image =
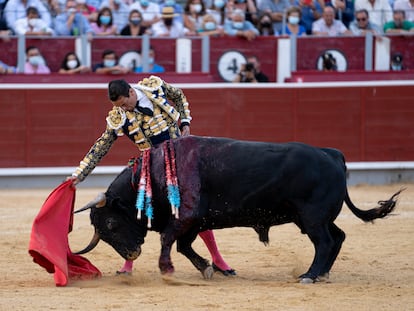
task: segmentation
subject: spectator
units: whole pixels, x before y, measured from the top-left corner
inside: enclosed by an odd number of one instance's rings
[[[261,71],[261,64],[259,60],[256,56],[249,56],[247,59],[247,63],[252,64],[253,64],[255,71],[255,79],[259,82],[269,82],[269,80],[267,76]]]
[[[201,25],[201,29],[198,30],[198,34],[203,36],[205,35],[219,37],[224,36],[224,30],[223,28],[212,15],[208,14],[204,15],[203,20]]]
[[[131,70],[118,64],[118,58],[116,54],[113,50],[105,50],[102,55],[102,62],[97,64],[93,67],[93,71],[96,73],[101,74],[125,74],[127,73]]]
[[[122,29],[120,34],[123,36],[141,36],[147,33],[149,33],[149,31],[146,27],[141,25],[142,20],[142,16],[140,12],[139,11],[134,9],[129,13],[128,24]]]
[[[260,35],[265,36],[274,36],[275,34],[273,26],[272,18],[270,14],[271,13],[264,13],[260,16],[257,28],[259,32]]]
[[[1,13],[0,15],[0,38],[7,41],[8,40],[10,40],[10,37],[13,33],[12,29],[11,29],[7,26],[7,22],[6,21],[3,17]],[[1,4],[0,6],[1,8]]]
[[[175,14],[176,14],[174,18],[176,20],[183,24],[184,24],[183,16],[184,12],[184,10],[181,4],[176,2],[175,0],[166,0],[160,5],[161,11],[162,12],[163,7],[173,7],[174,9]]]
[[[185,36],[185,32],[183,24],[173,18],[176,16],[173,7],[164,7],[162,10],[161,20],[152,26],[152,37],[159,37],[176,38]]]
[[[201,28],[203,17],[206,13],[206,9],[202,0],[187,0],[184,9],[183,19],[184,21],[184,26],[186,29],[186,35],[196,35]]]
[[[129,19],[128,18],[130,12],[129,7],[123,0],[104,0],[101,4],[100,10],[101,9],[105,7],[109,7],[111,9],[113,18],[113,22],[116,27],[117,27],[118,31],[121,31],[127,24]]]
[[[234,83],[258,83],[258,82],[255,75],[256,73],[255,69],[253,64],[249,63],[244,63],[246,64],[242,64],[239,72],[235,77],[233,80]]]
[[[250,22],[254,25],[256,25],[258,21],[258,10],[254,0],[228,0],[226,6],[225,10],[226,14],[226,19],[231,19],[231,15],[232,15],[234,10],[238,9],[243,11],[245,15],[244,19]]]
[[[86,0],[75,0],[76,2],[76,10],[82,14],[87,19],[89,23],[96,22],[98,17],[98,9],[94,7],[94,6],[87,3]]]
[[[301,10],[301,20],[300,24],[304,26],[306,30],[306,34],[311,35],[312,33],[312,24],[322,16],[323,10],[323,9],[319,2],[315,0],[296,0],[294,5],[299,7]]]
[[[301,12],[302,12],[300,8],[296,6],[292,6],[287,10],[286,17],[287,20],[285,28],[283,34],[291,35],[295,35],[298,37],[302,36],[306,36],[306,28],[302,25],[300,25],[301,16]]]
[[[391,58],[390,69],[394,71],[400,71],[405,69],[403,63],[403,58],[402,54],[397,52],[398,53],[393,54]]]
[[[372,23],[369,19],[369,14],[367,10],[363,9],[356,12],[355,15],[356,16],[355,21],[351,22],[349,29],[355,35],[365,35],[369,32],[370,32],[375,35],[380,35],[382,34],[382,30],[379,26]]]
[[[327,52],[325,52],[322,56],[322,70],[325,71],[337,71],[337,63],[336,59],[331,53]]]
[[[409,21],[405,19],[405,11],[401,10],[395,10],[393,13],[393,21],[387,22],[384,26],[384,32],[388,34],[402,34],[410,32],[413,33],[414,31],[414,23]]]
[[[57,15],[59,15],[64,7],[64,5],[63,5],[62,9],[58,0],[41,0],[48,11],[51,17],[52,22],[51,26],[55,25],[54,24],[54,21]]]
[[[41,54],[38,48],[33,46],[29,46],[26,50],[26,62],[24,68],[24,73],[27,74],[50,74],[50,70],[45,63],[44,59]]]
[[[102,7],[101,5],[103,0],[86,0],[87,5],[90,6],[94,7],[96,10],[97,11]]]
[[[115,24],[113,24],[113,20],[112,11],[107,7],[105,7],[100,10],[98,14],[97,21],[92,23],[91,22],[91,27],[95,34],[95,35],[100,36],[113,36],[117,34],[118,32],[117,28]]]
[[[146,72],[153,73],[161,73],[165,72],[165,68],[155,62],[155,57],[156,55],[154,49],[151,47],[150,46],[148,62],[149,66],[148,71],[144,71]],[[143,73],[143,66],[139,66],[133,71],[136,73]]]
[[[245,20],[245,13],[240,9],[235,9],[232,14],[230,20],[226,20],[224,27],[224,33],[230,36],[235,36],[242,37],[250,41],[256,38],[259,34],[259,32],[251,22]]]
[[[259,2],[258,9],[262,12],[269,13],[271,16],[273,24],[274,32],[279,34],[282,33],[282,32],[284,13],[291,5],[289,0],[262,0]]]
[[[312,28],[312,32],[314,35],[331,36],[344,35],[348,34],[352,34],[341,21],[335,19],[335,12],[333,7],[326,6],[323,11],[322,17],[313,23]]]
[[[58,72],[61,74],[73,74],[90,72],[91,68],[87,66],[83,66],[80,61],[77,55],[73,52],[68,52],[65,56],[63,60],[60,68]]]
[[[394,3],[394,10],[404,10],[405,12],[406,20],[411,21],[409,22],[414,22],[414,0],[396,0]]]
[[[38,11],[35,7],[28,7],[27,10],[26,17],[16,20],[14,27],[16,35],[40,36],[49,36],[54,34],[54,32],[51,28],[47,26],[46,22],[40,19]]]
[[[343,22],[346,27],[349,28],[350,23],[354,20],[354,14],[355,10],[354,5],[354,0],[333,0],[328,4],[331,6],[335,9],[335,18]]]
[[[86,17],[76,10],[76,4],[75,0],[67,0],[66,7],[65,11],[60,14],[56,17],[55,24],[55,30],[57,35],[65,36],[69,36],[71,35],[76,36],[85,34],[89,34],[90,38],[93,34],[93,31]]]
[[[148,0],[140,0],[136,2],[135,2],[129,6],[130,11],[131,10],[136,9],[140,11],[143,17],[142,25],[146,27],[150,27],[154,24],[160,21],[161,18],[160,13],[160,6],[156,3],[152,2]]]
[[[5,63],[1,61],[0,62],[0,74],[13,74],[18,73],[18,71],[16,67],[10,66]]]
[[[366,9],[369,13],[370,19],[371,22],[377,25],[382,29],[385,23],[392,20],[392,9],[388,1],[389,0],[355,0],[354,5],[355,3],[355,10],[358,11],[362,9]]]
[[[27,14],[27,7],[35,7],[38,11],[41,17],[46,23],[47,26],[50,27],[52,26],[52,22],[50,14],[47,9],[40,0],[8,0],[4,10],[4,14],[8,27],[15,32],[14,25],[15,25],[15,21],[21,18],[25,18]]]
[[[225,7],[226,3],[225,0],[214,0],[211,6],[207,9],[207,13],[211,15],[215,18],[217,25],[223,26],[224,25],[225,17]]]

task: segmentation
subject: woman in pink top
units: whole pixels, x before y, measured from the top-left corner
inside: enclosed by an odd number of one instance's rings
[[[26,49],[26,62],[24,68],[24,73],[27,74],[50,74],[50,70],[45,63],[43,58],[40,53],[39,49],[33,46],[31,46]]]
[[[96,35],[99,36],[111,36],[116,35],[118,31],[116,26],[113,22],[113,17],[111,9],[107,7],[105,7],[100,10],[98,14],[97,21],[93,23],[91,23],[91,27]]]

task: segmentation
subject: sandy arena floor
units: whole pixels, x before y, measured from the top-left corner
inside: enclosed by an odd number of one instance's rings
[[[225,258],[239,274],[235,277],[225,277],[216,273],[211,281],[204,280],[187,259],[174,250],[172,256],[176,271],[174,281],[167,282],[162,279],[158,267],[158,258],[160,246],[158,233],[150,232],[143,247],[143,252],[137,261],[132,276],[116,276],[115,272],[124,262],[110,247],[102,242],[86,257],[103,272],[103,277],[97,280],[71,282],[67,287],[59,288],[55,287],[53,276],[33,262],[27,251],[32,222],[46,198],[52,189],[34,190],[0,190],[0,224],[2,233],[0,242],[0,310],[167,310],[336,310],[377,310],[414,310],[414,184],[381,186],[350,186],[350,197],[359,208],[366,209],[374,207],[378,200],[388,199],[393,193],[403,187],[408,187],[400,196],[400,200],[394,215],[371,224],[365,224],[350,213],[345,206],[335,223],[346,232],[347,237],[331,272],[330,282],[307,285],[298,284],[296,277],[307,270],[313,258],[313,248],[311,242],[292,224],[272,228],[270,234],[270,244],[267,248],[261,243],[253,229],[237,228],[216,231],[216,239]],[[74,230],[69,237],[73,252],[82,248],[89,242],[93,232],[87,213],[75,216]],[[103,189],[81,189],[77,191],[76,208],[83,206]],[[198,238],[193,246],[208,259],[208,252]]]

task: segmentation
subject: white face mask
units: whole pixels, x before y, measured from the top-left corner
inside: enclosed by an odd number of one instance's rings
[[[69,69],[73,69],[77,67],[77,61],[75,60],[68,60],[66,64]]]
[[[30,64],[34,66],[44,65],[44,61],[42,57],[43,56],[37,55],[36,56],[32,56],[28,58]]]
[[[36,26],[37,20],[38,19],[33,18],[31,19],[29,19],[28,22],[29,26],[33,28]]]
[[[192,4],[191,6],[194,12],[198,13],[201,12],[202,8],[202,5],[200,4]]]
[[[288,19],[289,23],[294,25],[298,24],[300,20],[299,17],[295,16],[289,16]]]

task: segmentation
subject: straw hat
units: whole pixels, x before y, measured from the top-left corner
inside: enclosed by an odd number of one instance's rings
[[[162,8],[162,18],[173,18],[178,15],[175,12],[173,7],[171,7],[167,6]]]

